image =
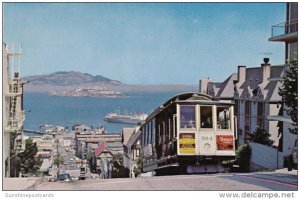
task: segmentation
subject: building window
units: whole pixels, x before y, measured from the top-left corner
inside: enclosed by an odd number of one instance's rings
[[[138,149],[136,149],[136,157],[139,157],[140,155],[140,150]]]
[[[262,129],[264,129],[264,103],[262,102],[258,102],[257,109],[257,126],[258,126]]]
[[[229,107],[217,107],[217,129],[230,129],[230,114]]]
[[[213,128],[212,117],[212,106],[201,106],[200,109],[200,116],[201,124],[201,128]]]
[[[250,133],[251,121],[251,102],[248,100],[246,100],[245,105],[245,133]]]
[[[239,112],[239,101],[238,100],[234,100],[235,104],[234,105],[234,115],[237,116]]]
[[[196,127],[195,116],[195,106],[180,106],[180,128],[194,128]]]
[[[239,114],[240,109],[240,105],[243,105],[238,102],[241,102],[237,99],[235,99],[234,111],[234,115],[237,119],[237,123],[236,121],[237,125],[236,123],[237,129],[239,129],[239,125],[240,113]]]

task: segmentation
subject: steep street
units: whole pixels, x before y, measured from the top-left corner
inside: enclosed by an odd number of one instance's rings
[[[266,176],[255,174],[256,173],[242,174],[233,173],[231,174],[213,174],[191,175],[161,176],[150,177],[114,179],[92,179],[83,181],[61,182],[44,182],[37,186],[36,190],[102,190],[153,190],[190,190],[213,191],[224,191],[245,190],[258,191],[265,190],[288,191],[297,191],[297,179],[294,175],[295,182],[281,182],[271,177],[271,173],[268,179]]]

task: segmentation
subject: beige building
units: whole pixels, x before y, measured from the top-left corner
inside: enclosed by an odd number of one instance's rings
[[[23,108],[23,88],[24,82],[20,78],[19,70],[15,70],[20,66],[19,59],[20,53],[10,52],[6,44],[3,44],[3,51],[2,58],[3,62],[2,69],[3,72],[2,77],[3,92],[2,97],[3,107],[3,148],[3,155],[2,172],[4,177],[10,177],[10,167],[11,153],[16,154],[21,151],[24,147],[24,142],[22,142],[22,136],[21,138],[21,142],[15,142],[15,138],[18,137],[19,139],[22,134],[23,127],[25,116]]]

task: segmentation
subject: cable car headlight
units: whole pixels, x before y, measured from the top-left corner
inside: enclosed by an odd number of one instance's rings
[[[204,149],[207,151],[210,149],[211,145],[209,143],[205,143],[204,145]]]

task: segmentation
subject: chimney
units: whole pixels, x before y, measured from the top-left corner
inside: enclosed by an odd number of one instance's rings
[[[269,58],[264,58],[264,63],[261,64],[262,70],[262,77],[263,75],[262,79],[262,82],[267,82],[270,77],[270,69]]]
[[[238,66],[238,82],[241,83],[245,81],[246,77],[246,66]]]
[[[14,78],[19,78],[19,73],[17,72],[14,73]]]
[[[210,81],[211,83],[209,76],[208,78],[202,79],[199,81],[199,93],[203,94],[207,94],[208,84]]]

